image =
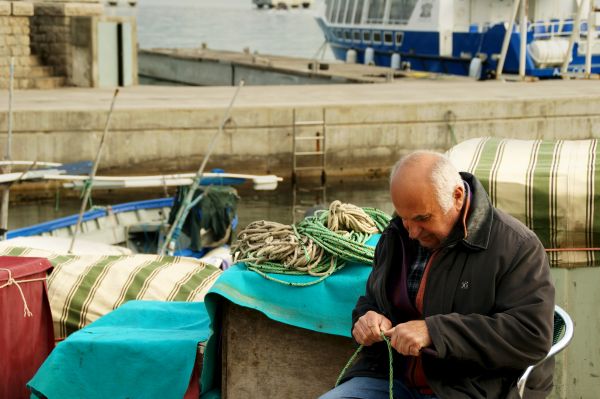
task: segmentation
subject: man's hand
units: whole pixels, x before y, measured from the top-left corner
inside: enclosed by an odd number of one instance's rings
[[[391,321],[384,316],[373,311],[368,311],[367,313],[360,317],[354,325],[352,332],[353,336],[358,343],[365,346],[369,346],[374,343],[382,341],[381,332],[391,329],[392,326]]]
[[[420,349],[431,345],[432,343],[426,324],[424,320],[416,320],[396,325],[394,328],[389,329],[384,332],[386,336],[391,338],[391,346],[397,351],[403,355],[408,356],[420,356]]]

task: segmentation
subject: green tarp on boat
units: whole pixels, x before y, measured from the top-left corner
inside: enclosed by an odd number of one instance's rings
[[[203,302],[188,303],[182,302],[130,301],[100,319],[71,335],[64,341],[58,344],[27,386],[34,392],[32,397],[53,399],[72,398],[100,399],[111,398],[142,398],[181,399],[188,388],[196,357],[198,343],[206,340],[208,333],[208,319]]]

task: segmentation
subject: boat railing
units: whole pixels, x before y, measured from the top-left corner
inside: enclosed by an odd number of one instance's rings
[[[533,32],[533,38],[537,40],[552,39],[557,37],[564,38],[568,38],[573,33],[574,25],[574,20],[570,18],[561,20],[557,19],[553,19],[549,21],[538,21],[529,24],[528,29],[529,32]],[[580,21],[580,36],[587,36],[588,32],[588,25],[587,21]],[[594,35],[597,36],[598,32]]]

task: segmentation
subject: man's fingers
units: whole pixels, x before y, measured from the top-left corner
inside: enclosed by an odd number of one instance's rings
[[[380,330],[379,326],[375,324],[376,325],[370,325],[369,327],[370,333],[371,333],[373,338],[375,339],[376,337],[380,339]]]
[[[364,328],[360,323],[356,323],[354,328],[355,332],[356,332],[355,337],[360,344],[364,344],[367,337],[367,334]]]
[[[385,332],[386,331],[392,329],[392,326],[391,321],[390,321],[386,318],[385,318],[381,321],[380,325],[380,329]]]

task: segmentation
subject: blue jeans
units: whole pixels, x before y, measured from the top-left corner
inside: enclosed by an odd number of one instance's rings
[[[389,399],[389,380],[369,377],[354,377],[321,396],[319,399]],[[414,389],[406,387],[402,381],[394,379],[393,392],[395,399],[436,399],[435,395],[423,395]]]

